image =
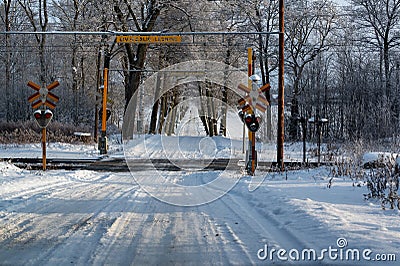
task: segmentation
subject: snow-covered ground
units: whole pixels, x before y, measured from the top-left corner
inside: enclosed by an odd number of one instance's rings
[[[365,187],[353,186],[353,181],[346,179],[336,179],[328,190],[328,171],[324,168],[284,173],[257,173],[266,179],[257,190],[250,192],[248,186],[250,179],[237,172],[230,172],[222,178],[238,179],[236,186],[220,198],[210,203],[189,207],[175,206],[161,202],[145,193],[135,182],[130,173],[102,173],[87,171],[49,171],[45,172],[20,170],[7,163],[0,163],[0,264],[5,265],[208,265],[234,264],[239,265],[282,263],[287,259],[294,264],[335,264],[345,263],[350,265],[372,263],[377,255],[397,256],[400,245],[400,217],[398,211],[389,210],[383,211],[378,203],[364,201],[362,195],[366,191]],[[178,182],[191,182],[212,179],[216,172],[163,173]],[[287,253],[277,253],[280,248]]]
[[[394,259],[399,260],[400,238],[400,212],[396,210],[382,210],[379,202],[364,200],[363,194],[367,192],[365,185],[344,177],[331,179],[329,169],[325,167],[280,173],[257,172],[254,178],[237,171],[201,171],[120,173],[85,171],[32,171],[20,169],[6,162],[0,162],[0,265],[250,265],[254,264],[261,265],[333,265],[337,264],[354,265],[397,264]],[[220,138],[206,138],[196,139],[182,138],[180,147],[182,153],[170,152],[168,157],[190,156],[190,149],[185,154],[184,142],[193,143],[193,158],[231,154],[222,143],[228,140]],[[90,146],[54,144],[47,150],[57,155],[96,156],[95,147]],[[162,141],[156,141],[157,136],[153,136],[152,145],[144,149],[141,143],[128,145],[126,151],[147,151],[149,157],[161,153]],[[1,146],[1,155],[19,153],[20,145]],[[297,145],[287,146],[289,153],[297,154]],[[186,206],[164,203],[169,202],[187,202]],[[26,154],[34,149],[25,144]],[[176,141],[163,139],[167,146]],[[153,177],[155,183],[143,185],[142,181],[151,182]],[[273,152],[264,147],[265,154]],[[228,188],[217,184],[231,184]],[[144,190],[151,188],[150,195]],[[256,178],[257,187],[252,187]],[[122,153],[118,147],[116,155]]]
[[[136,137],[128,143],[124,145],[124,156],[131,158],[167,158],[171,159],[176,158],[195,159],[228,158],[237,158],[244,159],[243,148],[243,141],[239,139],[230,139],[219,136],[213,137],[181,136],[177,137],[173,136],[153,135],[142,135]],[[259,161],[276,161],[276,143],[262,143],[256,142],[256,148]],[[302,161],[303,156],[302,149],[302,143],[287,143],[285,146],[284,161]],[[316,143],[307,143],[307,161],[317,161],[316,157],[309,152],[316,148]],[[322,146],[321,151],[326,150],[326,145]],[[246,139],[245,150],[248,144]]]
[[[155,135],[141,135],[124,145],[112,143],[109,147],[109,157],[122,157],[126,156],[130,158],[184,158],[188,159],[217,158],[244,158],[243,149],[243,141],[238,139],[229,139],[218,136],[212,138],[208,137],[178,136],[180,137]],[[47,158],[62,158],[67,159],[96,158],[100,156],[96,144],[87,145],[83,145],[63,143],[53,143],[51,142],[47,144]],[[41,143],[37,144],[0,144],[0,158],[41,158],[42,154]],[[257,143],[256,148],[258,155],[259,161],[276,161],[276,143]],[[285,161],[302,161],[302,143],[289,143],[285,145],[285,151],[284,155]],[[308,152],[307,159],[314,162],[317,158]],[[306,148],[309,150],[315,149],[316,144],[308,143]]]
[[[68,159],[91,158],[98,157],[99,153],[96,145],[80,145],[65,143],[55,143],[49,142],[46,147],[47,155],[48,158],[63,158]],[[35,144],[0,144],[0,158],[42,158],[42,152],[41,143]]]

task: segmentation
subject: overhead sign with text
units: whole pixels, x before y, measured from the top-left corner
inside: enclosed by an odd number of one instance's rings
[[[162,36],[140,36],[142,35],[134,36],[127,36],[121,35],[123,36],[117,36],[116,38],[116,42],[119,43],[178,43],[182,42],[182,37],[178,35]]]

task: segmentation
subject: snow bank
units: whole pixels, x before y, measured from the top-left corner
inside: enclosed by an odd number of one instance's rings
[[[99,153],[96,145],[88,145],[65,143],[57,142],[51,143],[53,142],[47,144],[47,158],[61,158],[65,159],[70,158],[74,159],[85,158],[90,158],[97,157]],[[1,145],[0,148],[2,158],[42,158],[42,149],[40,143],[33,143],[31,144],[22,144],[24,145],[15,144]]]
[[[13,176],[17,174],[19,174],[23,172],[23,170],[10,163],[6,162],[0,161],[0,177],[8,177]]]
[[[389,163],[393,165],[397,162],[397,164],[400,162],[398,154],[386,152],[368,152],[363,155],[362,160],[362,165],[365,167],[370,167],[374,166],[377,167],[381,167],[384,165]]]

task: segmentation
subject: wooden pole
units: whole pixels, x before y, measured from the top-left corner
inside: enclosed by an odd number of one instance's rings
[[[46,169],[46,128],[44,128],[46,127],[42,128],[42,163],[43,171],[47,170]]]
[[[284,0],[279,0],[279,60],[278,83],[278,121],[277,144],[277,164],[280,169],[284,171],[284,164],[283,160],[284,152]]]
[[[249,131],[248,136],[249,134],[249,156],[251,156],[251,168],[250,170],[252,175],[254,175],[256,167],[256,163],[255,140],[255,132],[253,132]],[[254,58],[253,53],[253,49],[252,48],[248,48],[248,75],[250,78],[254,73],[254,64],[253,60]],[[248,86],[252,91],[253,82],[249,77],[248,81]],[[253,111],[249,111],[253,114],[255,112]]]
[[[253,68],[252,59],[253,49],[249,47],[248,49],[247,47],[248,59],[248,76],[249,78],[252,74],[252,66]],[[243,125],[243,143],[242,152],[245,153],[245,138],[246,126],[244,122]],[[249,142],[249,146],[248,150],[250,149],[252,141],[251,140],[251,133],[249,130],[248,134]],[[252,89],[252,83],[250,79],[248,79],[248,88]],[[251,156],[252,153],[251,154],[249,151],[248,156]]]

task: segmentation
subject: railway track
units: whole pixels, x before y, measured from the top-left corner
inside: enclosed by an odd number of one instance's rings
[[[222,158],[210,160],[198,159],[200,160],[176,159],[172,160],[166,159],[130,159],[115,157],[117,158],[108,158],[102,159],[98,158],[76,159],[47,158],[47,169],[52,170],[82,170],[105,171],[119,172],[152,170],[167,171],[198,170],[202,170],[206,171],[211,170],[239,170],[244,167],[244,161],[234,158],[230,159]],[[0,158],[0,161],[7,161],[21,168],[34,170],[38,170],[42,169],[42,158]],[[301,162],[292,161],[284,163],[287,170],[306,168],[314,168],[323,165],[332,165],[332,162],[309,162],[305,164]],[[257,170],[274,171],[278,170],[277,162],[272,162],[260,161],[258,164]]]

